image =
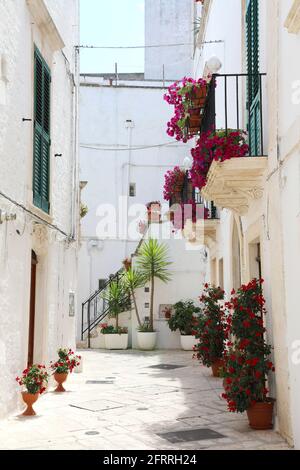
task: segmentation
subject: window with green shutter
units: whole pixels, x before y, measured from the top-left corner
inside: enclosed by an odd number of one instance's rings
[[[49,195],[50,165],[50,147],[51,143],[50,136],[50,100],[51,78],[50,70],[37,48],[35,48],[34,59],[34,128],[33,151],[33,204],[48,213],[50,208]]]
[[[259,0],[247,0],[246,21],[246,45],[247,49],[246,53],[247,57],[248,89],[248,106],[249,116],[248,129],[249,135],[250,155],[259,155],[261,152],[261,130],[260,107],[260,88],[259,65]]]

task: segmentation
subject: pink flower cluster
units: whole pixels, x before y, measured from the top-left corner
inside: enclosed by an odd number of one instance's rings
[[[207,184],[207,175],[212,162],[215,160],[221,162],[233,158],[238,158],[246,156],[249,151],[249,147],[246,143],[245,138],[245,132],[236,130],[228,130],[228,134],[223,130],[214,133],[212,132],[202,133],[200,138],[198,140],[195,148],[191,150],[191,152],[193,159],[193,165],[190,174],[194,187],[201,189]]]
[[[168,88],[168,93],[164,95],[164,100],[169,104],[174,106],[174,115],[167,124],[167,133],[170,137],[174,137],[178,141],[182,141],[185,143],[195,135],[189,133],[187,126],[188,120],[190,117],[189,111],[193,106],[193,93],[198,89],[205,87],[207,90],[207,81],[201,78],[197,80],[185,77],[182,80],[174,83]]]
[[[163,196],[166,201],[170,201],[173,195],[177,192],[181,192],[183,188],[185,176],[185,171],[181,170],[179,166],[175,166],[173,170],[169,170],[165,175],[165,180]]]

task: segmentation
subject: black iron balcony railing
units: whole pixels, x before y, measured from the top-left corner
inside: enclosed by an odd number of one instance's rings
[[[200,129],[201,133],[224,129],[226,134],[232,130],[247,131],[246,140],[249,146],[249,156],[265,156],[264,121],[265,93],[265,80],[266,74],[262,73],[256,74],[214,74],[210,83]],[[258,90],[254,97],[252,90]]]
[[[187,170],[183,186],[181,193],[177,195],[171,199],[169,205],[171,210],[176,208],[177,204],[189,204],[194,203],[198,206],[201,206],[208,211],[208,216],[207,218],[212,220],[219,219],[219,213],[217,208],[213,202],[206,201],[201,195],[200,191],[197,190],[193,187],[192,182],[189,176],[189,172]]]

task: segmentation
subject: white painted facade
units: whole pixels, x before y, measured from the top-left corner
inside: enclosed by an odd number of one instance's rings
[[[166,133],[166,125],[172,114],[171,108],[163,99],[167,86],[175,80],[192,73],[193,29],[193,17],[194,5],[188,0],[155,1],[147,0],[145,4],[145,46],[161,44],[188,44],[182,47],[154,48],[145,48],[145,74],[119,74],[118,79],[112,74],[81,75],[80,99],[80,180],[88,182],[81,194],[82,202],[88,206],[89,212],[81,222],[81,238],[78,307],[98,288],[100,279],[106,279],[121,268],[123,259],[135,251],[139,238],[131,238],[120,233],[103,236],[96,231],[103,216],[101,205],[108,204],[118,212],[122,203],[128,206],[128,214],[121,225],[132,223],[134,229],[137,222],[131,222],[137,218],[144,220],[146,215],[145,206],[148,202],[159,200],[163,203],[164,174],[177,165],[182,165],[186,154],[186,146],[169,138]],[[131,183],[135,185],[136,195],[129,198],[129,187]],[[139,204],[140,214],[131,213],[129,208]],[[77,338],[80,339],[80,319],[78,320]],[[162,74],[163,63],[165,67],[164,78]]]
[[[193,63],[193,56],[195,36],[194,31],[194,15],[196,8],[195,2],[188,0],[145,0],[145,79],[164,79],[174,81],[182,78],[192,69]],[[161,46],[159,47],[152,47],[157,45]],[[163,47],[165,44],[170,46]]]
[[[78,0],[0,0],[0,192],[0,210],[2,216],[0,226],[0,317],[1,321],[0,346],[1,379],[0,384],[0,418],[15,409],[19,395],[19,388],[14,379],[27,366],[29,323],[31,272],[31,251],[35,252],[37,259],[34,345],[34,362],[43,363],[56,358],[57,347],[75,346],[75,317],[69,316],[69,294],[77,291],[77,244],[79,209],[78,204],[77,121],[77,90],[78,80],[74,46],[78,44]],[[33,152],[34,47],[38,48],[51,71],[51,138],[50,161],[50,214],[46,213],[34,206],[32,188]],[[5,215],[16,215],[16,220],[7,221]]]
[[[216,242],[209,245],[210,251],[208,280],[222,285],[229,294],[231,289],[258,276],[257,243],[261,246],[262,275],[265,280],[265,294],[267,301],[268,316],[266,320],[268,341],[274,346],[274,356],[276,371],[274,383],[270,383],[272,395],[277,398],[276,415],[276,427],[285,438],[298,449],[300,448],[300,410],[298,400],[300,392],[300,362],[299,357],[300,341],[300,322],[298,302],[299,257],[300,253],[299,220],[299,198],[300,178],[299,155],[299,118],[300,114],[299,83],[300,64],[296,58],[299,54],[300,40],[299,1],[289,0],[277,0],[266,2],[262,0],[259,4],[260,8],[260,71],[268,73],[266,79],[264,109],[265,152],[268,156],[266,168],[261,182],[262,194],[253,199],[249,196],[247,212],[242,212],[223,209],[220,223],[216,230]],[[240,73],[245,71],[245,1],[235,0],[205,0],[203,10],[202,36],[198,40],[223,39],[223,43],[206,46],[195,54],[195,77],[203,76],[205,65],[211,56],[216,55],[221,59],[223,66],[220,73]],[[238,183],[239,177],[238,170],[235,177]],[[240,179],[240,189],[244,188]]]
[[[202,293],[203,286],[205,279],[207,269],[206,250],[201,247],[195,247],[189,243],[181,236],[179,232],[172,233],[173,229],[173,225],[169,222],[164,222],[161,224],[151,224],[145,236],[145,243],[150,237],[158,240],[166,244],[168,251],[168,258],[172,263],[169,268],[170,280],[167,284],[155,279],[154,314],[154,328],[157,333],[157,349],[181,349],[180,336],[180,331],[171,332],[168,326],[166,319],[159,318],[159,313],[160,305],[172,305],[181,300],[193,300],[195,305],[199,306],[199,298]],[[130,312],[125,312],[120,315],[120,325],[125,326],[129,328],[129,347],[138,348],[137,333],[138,324],[134,309]],[[147,284],[144,288],[137,289],[136,294],[139,315],[143,324],[145,317],[149,317],[150,293],[145,290],[151,286]],[[91,342],[91,347],[102,348],[105,346],[104,336],[96,328],[95,337]],[[167,240],[163,240],[163,233],[171,233],[171,237]],[[136,266],[137,258],[133,256],[133,266]],[[108,320],[109,323],[114,324],[114,319]]]

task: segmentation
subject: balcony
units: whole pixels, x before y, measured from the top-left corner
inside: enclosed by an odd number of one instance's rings
[[[193,187],[187,171],[183,187],[182,192],[170,201],[170,212],[172,215],[171,220],[173,221],[175,228],[182,229],[184,238],[191,243],[198,245],[202,245],[211,246],[216,240],[216,235],[219,222],[219,213],[218,209],[213,202],[207,201],[203,198],[199,191],[194,188]]]
[[[204,198],[208,200],[213,200],[218,207],[230,209],[241,215],[246,215],[251,205],[251,201],[262,198],[263,193],[265,172],[267,168],[267,157],[265,151],[264,127],[265,93],[265,74],[238,74],[234,75],[213,75],[210,85],[201,125],[201,133],[210,132],[216,132],[221,128],[227,136],[233,129],[246,132],[245,139],[249,149],[248,155],[242,157],[229,159],[223,162],[213,161],[208,172],[206,185],[201,192]]]

